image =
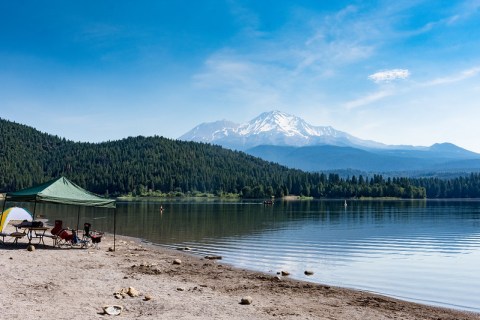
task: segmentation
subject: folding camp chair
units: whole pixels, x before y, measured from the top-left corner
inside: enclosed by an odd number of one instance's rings
[[[74,235],[74,231],[64,228],[63,227],[63,221],[61,220],[55,220],[55,224],[51,231],[52,236],[51,236],[54,241],[54,245],[59,247],[63,245],[73,246]]]
[[[82,241],[84,242],[84,247],[93,246],[98,249],[99,248],[99,244],[103,235],[103,233],[91,230],[91,224],[89,223],[85,223],[84,226]]]

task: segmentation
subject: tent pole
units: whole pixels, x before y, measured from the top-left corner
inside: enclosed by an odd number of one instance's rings
[[[37,200],[35,199],[34,205],[33,216],[33,220],[35,220],[35,214],[36,210]]]
[[[80,210],[80,206],[78,206],[77,219],[76,232],[78,233],[79,222]]]
[[[114,246],[113,251],[117,250],[116,249],[116,217],[117,209],[115,206],[114,213]]]
[[[5,196],[2,210],[0,214],[0,219],[2,218],[4,210],[5,210],[7,200],[7,196],[5,193]]]

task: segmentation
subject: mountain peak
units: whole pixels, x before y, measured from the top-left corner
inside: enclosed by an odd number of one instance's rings
[[[304,120],[296,116],[276,110],[268,112],[265,112],[248,122],[238,125],[226,121],[222,122],[220,121],[199,125],[179,138],[179,139],[192,141],[213,143],[221,145],[225,147],[240,150],[245,150],[260,145],[303,146],[323,144],[327,144],[341,146],[349,146],[363,143],[364,146],[372,146],[373,142],[365,141],[356,138],[344,132],[338,131],[329,126],[312,126]]]
[[[295,116],[278,111],[273,111],[269,112],[264,112],[252,120],[242,125],[238,129],[238,133],[243,136],[254,134],[269,133],[267,132],[273,133],[275,132],[282,133],[287,136],[292,136],[296,135],[305,136],[304,128],[310,126],[301,119]]]

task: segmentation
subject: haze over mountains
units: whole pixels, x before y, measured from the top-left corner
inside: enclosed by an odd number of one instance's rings
[[[201,142],[215,144],[231,149],[240,150],[252,155],[290,167],[309,171],[336,170],[350,169],[371,172],[401,172],[425,171],[440,172],[475,171],[480,169],[480,155],[462,148],[450,143],[438,143],[428,147],[387,145],[382,143],[358,138],[328,126],[312,126],[304,120],[298,117],[278,111],[264,112],[250,121],[243,124],[238,124],[225,120],[200,124],[179,138],[181,140]]]

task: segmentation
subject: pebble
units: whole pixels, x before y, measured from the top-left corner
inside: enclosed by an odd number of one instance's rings
[[[240,304],[245,305],[249,305],[253,302],[253,298],[250,296],[244,296],[246,297],[242,297],[241,300]]]
[[[132,287],[129,287],[127,293],[128,295],[132,297],[136,297],[140,295],[140,292],[136,289]]]
[[[307,270],[303,273],[308,276],[315,274],[314,273],[314,272],[310,270]]]
[[[173,259],[173,264],[178,265],[179,265],[183,262],[179,259],[175,259],[174,261]]]
[[[35,251],[35,246],[31,245],[28,245],[27,250],[28,251]]]
[[[284,276],[288,276],[291,274],[287,271],[281,271],[281,275]]]
[[[153,297],[152,296],[147,294],[147,295],[144,296],[144,300],[147,301],[149,301],[153,299]]]

